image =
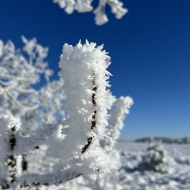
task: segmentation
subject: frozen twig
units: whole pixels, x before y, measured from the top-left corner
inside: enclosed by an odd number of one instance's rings
[[[129,11],[125,8],[123,8],[123,3],[118,0],[99,0],[99,4],[98,6],[93,12],[95,15],[95,23],[98,25],[102,25],[109,21],[108,20],[105,10],[106,4],[110,5],[111,8],[111,12],[116,15],[114,16],[118,19],[120,19]],[[53,0],[54,3],[58,3],[60,7],[61,8],[66,10],[64,11],[68,14],[72,14],[76,9],[79,13],[88,12],[89,12],[93,10],[93,8],[91,5],[91,4],[93,0]]]

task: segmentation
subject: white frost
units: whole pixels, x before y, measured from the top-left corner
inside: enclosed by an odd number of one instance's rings
[[[95,23],[98,25],[102,25],[109,21],[108,20],[105,10],[106,4],[108,4],[111,8],[111,12],[116,15],[114,16],[118,19],[120,19],[129,11],[125,8],[123,8],[123,3],[118,0],[99,0],[99,4],[98,6],[93,12],[95,15]],[[68,14],[72,14],[74,10],[76,10],[80,13],[87,12],[89,12],[93,10],[93,8],[91,4],[93,0],[53,0],[53,3],[58,3],[60,7],[61,8],[66,10],[64,11]]]

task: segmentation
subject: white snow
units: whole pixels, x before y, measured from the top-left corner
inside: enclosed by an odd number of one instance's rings
[[[139,143],[124,141],[116,144],[116,149],[120,151],[121,154],[122,166],[118,173],[114,172],[111,174],[99,178],[99,181],[92,181],[91,179],[80,176],[80,177],[70,181],[63,185],[59,185],[58,187],[54,186],[49,187],[49,189],[54,190],[78,190],[82,189],[87,190],[97,190],[99,187],[99,190],[190,190],[190,145],[168,144],[164,144],[164,147],[167,153],[169,162],[168,169],[168,173],[161,174],[152,171],[140,170],[133,171],[133,167],[134,169],[142,159],[146,152],[147,147],[149,147],[149,143]],[[97,189],[97,182],[100,185]]]

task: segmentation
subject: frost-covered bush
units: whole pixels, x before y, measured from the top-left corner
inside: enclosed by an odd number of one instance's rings
[[[95,23],[98,25],[102,25],[108,22],[108,19],[106,14],[105,11],[106,4],[108,4],[111,8],[111,12],[116,15],[114,16],[118,19],[120,19],[129,11],[125,8],[123,8],[123,3],[118,0],[99,0],[99,4],[98,7],[92,12],[96,15],[95,18]],[[54,3],[58,3],[60,7],[61,8],[66,10],[64,11],[68,14],[72,14],[74,10],[76,10],[80,13],[89,12],[93,10],[93,8],[91,4],[93,0],[53,0]]]
[[[62,84],[63,86],[63,80],[61,79],[57,81],[49,81],[49,77],[53,74],[53,71],[48,68],[48,64],[44,60],[47,56],[48,52],[48,48],[42,46],[38,44],[36,39],[28,40],[22,35],[22,40],[24,44],[22,51],[20,49],[16,49],[13,43],[9,40],[5,45],[1,39],[0,42],[0,113],[10,112],[12,114],[16,117],[21,119],[23,132],[25,133],[36,128],[40,124],[44,122],[52,123],[56,118],[56,114],[64,115],[64,111],[63,109],[65,97],[61,89]],[[42,74],[46,78],[47,84],[38,91],[31,87],[40,81]]]
[[[60,57],[59,67],[61,70],[58,74],[61,78],[62,83],[60,85],[65,94],[66,100],[65,110],[68,114],[63,116],[61,120],[50,123],[45,122],[33,131],[28,131],[28,133],[23,133],[20,128],[21,124],[10,114],[0,116],[1,130],[1,145],[1,168],[5,168],[1,181],[1,185],[8,187],[13,187],[33,185],[37,186],[41,184],[48,185],[59,184],[82,175],[90,176],[92,178],[118,170],[121,165],[120,160],[119,153],[114,147],[114,143],[119,135],[118,130],[123,127],[123,120],[133,102],[130,97],[122,97],[117,100],[112,95],[108,88],[110,87],[108,79],[111,74],[106,70],[110,63],[110,58],[105,50],[103,50],[103,46],[96,47],[95,43],[86,42],[83,46],[80,41],[75,47],[67,44],[63,45],[63,52]],[[19,80],[19,76],[7,74],[4,69],[4,76],[8,78],[8,82],[1,81],[5,88],[1,91],[6,90],[6,84],[11,87],[12,78],[19,81],[17,84],[21,84]],[[52,83],[49,87],[44,88],[44,95],[40,101],[45,100],[46,92],[48,97],[49,88],[53,88],[56,83]],[[60,104],[59,93],[54,93],[55,98],[53,100]],[[10,166],[14,168],[14,175],[7,169],[7,161]],[[115,101],[115,106],[111,112],[110,120],[108,112],[112,107]],[[27,161],[28,167],[23,166],[23,161]],[[13,103],[19,102],[19,96],[18,99],[14,99]],[[45,111],[41,110],[43,114],[49,117]],[[19,167],[15,168],[15,164],[23,167]],[[24,112],[26,111],[25,106],[23,106]],[[14,87],[12,93],[16,91]],[[11,180],[8,179],[11,175]]]
[[[147,150],[147,152],[142,163],[139,166],[139,168],[148,169],[156,172],[163,173],[167,172],[167,168],[168,164],[167,154],[162,145],[161,141],[155,141],[153,139],[149,146]]]

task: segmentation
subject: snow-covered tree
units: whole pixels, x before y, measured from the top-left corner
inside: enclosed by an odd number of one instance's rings
[[[7,109],[12,107],[14,102],[16,108],[20,106],[20,112],[27,113],[35,106],[36,111],[40,105],[42,107],[38,113],[42,114],[43,124],[34,130],[23,133],[20,121],[24,121],[27,126],[27,121],[16,115],[17,119],[11,115],[12,111],[7,112],[0,116],[0,142],[1,140],[0,149],[1,153],[0,158],[2,174],[0,180],[1,185],[5,188],[9,188],[24,187],[30,185],[49,185],[62,183],[81,175],[86,175],[96,179],[97,174],[106,174],[118,169],[121,165],[120,160],[119,153],[114,147],[114,141],[119,137],[118,129],[123,128],[123,120],[133,102],[130,97],[122,97],[117,100],[113,97],[108,88],[110,87],[108,79],[111,74],[106,70],[110,63],[110,58],[102,46],[96,47],[95,43],[86,42],[83,46],[80,41],[75,47],[67,44],[63,45],[63,52],[60,57],[59,67],[61,70],[58,74],[61,78],[58,86],[56,81],[49,84],[49,86],[43,87],[38,94],[38,102],[33,105],[33,96],[27,99],[32,104],[25,104],[26,99],[20,98],[17,93],[21,88],[26,94],[36,90],[30,88],[31,81],[27,83],[29,85],[27,91],[24,91],[26,79],[31,79],[23,74],[18,76],[16,72],[11,73],[6,67],[1,67],[4,78],[9,81],[2,81],[2,94],[7,94],[4,98],[8,98],[12,103]],[[54,104],[58,105],[63,100],[59,90],[61,86],[66,98],[66,103],[65,110],[67,114],[63,116],[61,120],[52,122],[53,115],[47,112],[50,109],[54,109],[58,112],[63,110],[59,107],[52,108]],[[21,62],[19,57],[18,62],[34,69],[34,62]],[[27,44],[25,48],[29,53],[32,46],[23,36],[23,40]],[[4,50],[2,47],[1,50],[2,63],[5,63]],[[115,101],[115,106],[110,113],[111,116],[109,120],[108,109],[109,111]],[[35,168],[29,170],[31,162]],[[51,92],[54,87],[54,95],[52,99]],[[14,52],[13,55],[24,57]],[[37,71],[32,76],[39,76]],[[28,167],[23,167],[26,160]],[[104,146],[99,142],[105,140]],[[47,99],[49,95],[52,102]],[[45,67],[42,73],[46,73]],[[46,162],[46,169],[43,168]],[[34,56],[28,60],[33,60]],[[12,94],[12,99],[8,94]],[[48,75],[52,72],[48,71]]]
[[[65,96],[61,90],[61,86],[63,85],[63,80],[54,81],[50,82],[49,77],[53,74],[52,70],[48,69],[48,64],[44,60],[47,56],[48,52],[48,48],[42,46],[38,44],[36,39],[28,40],[22,35],[22,40],[24,44],[23,53],[20,49],[16,49],[13,43],[9,40],[5,45],[1,39],[0,42],[0,113],[11,112],[15,117],[20,118],[25,132],[31,130],[35,129],[40,123],[45,122],[53,122],[56,118],[56,114],[64,115],[63,107],[63,103],[65,99]],[[39,82],[42,74],[44,74],[47,84],[38,91],[31,87],[38,82]]]
[[[153,140],[152,141],[149,146],[147,150],[147,152],[142,163],[139,166],[139,168],[146,169],[148,169],[156,172],[163,173],[167,172],[167,168],[168,164],[167,154],[162,145],[161,141],[157,141]]]
[[[123,8],[123,3],[118,0],[99,0],[99,4],[98,6],[93,12],[95,15],[95,23],[98,25],[102,25],[108,22],[108,18],[105,12],[105,9],[107,3],[111,8],[111,12],[116,15],[114,16],[118,19],[120,19],[129,11],[125,8]],[[64,11],[68,14],[72,14],[76,9],[79,13],[89,12],[93,10],[93,8],[91,4],[93,0],[53,0],[54,3],[58,3],[60,7],[61,8],[66,10]]]

